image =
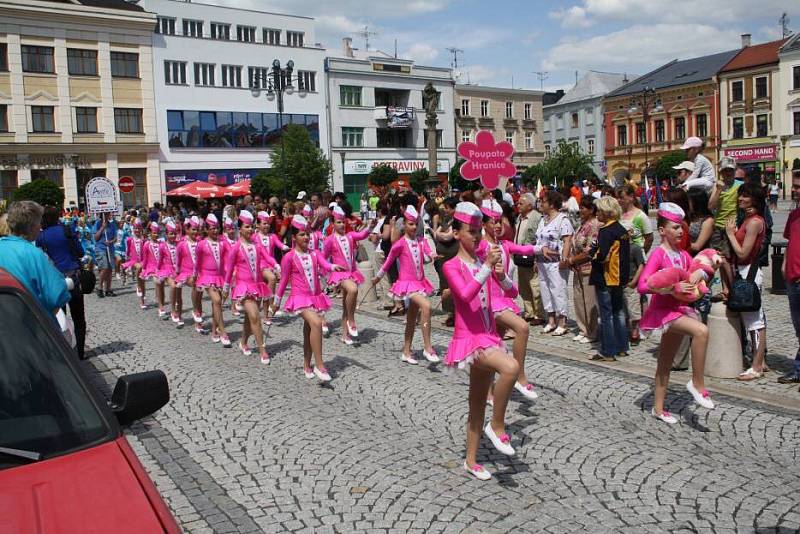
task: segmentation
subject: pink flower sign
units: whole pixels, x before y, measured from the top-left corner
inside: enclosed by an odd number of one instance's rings
[[[491,132],[482,129],[477,134],[474,142],[463,142],[459,144],[457,150],[458,154],[466,160],[460,167],[460,174],[464,179],[472,181],[480,178],[482,185],[490,190],[498,188],[501,177],[508,178],[516,175],[516,167],[510,159],[515,151],[512,144],[506,141],[496,143]]]

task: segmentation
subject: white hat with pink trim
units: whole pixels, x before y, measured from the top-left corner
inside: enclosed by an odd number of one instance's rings
[[[413,205],[408,205],[405,210],[403,214],[404,218],[409,221],[416,222],[419,217],[418,211],[416,209]]]
[[[195,228],[199,228],[202,224],[202,222],[200,218],[196,215],[194,215],[186,220],[186,222],[190,227]]]
[[[235,227],[234,220],[228,217],[227,216],[224,220],[223,226],[225,230],[234,229]]]
[[[293,216],[291,223],[293,227],[299,231],[303,232],[307,231],[308,227],[308,222],[304,216],[298,214]]]
[[[470,226],[480,226],[483,219],[482,212],[474,203],[468,202],[459,202],[455,209],[453,217],[459,221]]]
[[[344,220],[346,217],[344,210],[339,206],[337,204],[332,210],[333,215],[334,219],[339,220]]]
[[[259,211],[257,214],[257,220],[260,222],[265,222],[269,221],[270,217],[268,212],[266,211]]]
[[[486,199],[482,201],[480,210],[483,214],[495,220],[502,219],[502,208],[496,200],[492,199]]]
[[[171,220],[166,223],[165,228],[166,228],[166,232],[171,233],[173,233],[177,231],[177,227],[175,223]]]
[[[206,217],[205,220],[205,224],[210,227],[218,227],[219,223],[218,219],[217,218],[213,213],[209,213]]]
[[[151,222],[149,226],[149,228],[150,232],[155,233],[159,233],[160,229],[160,227],[158,223],[156,222]]]
[[[305,217],[310,217],[313,213],[313,211],[310,205],[307,204],[306,203],[302,209],[301,214]]]
[[[243,210],[239,215],[238,219],[239,219],[240,224],[245,224],[252,225],[254,221],[254,217],[253,216],[249,211],[245,210]]]
[[[675,223],[680,223],[684,220],[685,214],[684,210],[677,204],[670,202],[664,202],[659,205],[657,213],[659,217],[662,217]]]

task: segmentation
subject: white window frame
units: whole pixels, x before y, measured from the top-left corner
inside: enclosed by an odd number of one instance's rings
[[[732,104],[735,103],[744,103],[745,99],[745,93],[744,80],[740,78],[738,79],[734,79],[730,80],[729,90],[730,92],[730,96],[729,100]],[[734,100],[734,92],[733,88],[735,83],[740,83],[742,88],[742,100]]]
[[[364,127],[342,127],[342,146],[350,148],[359,148],[364,147]]]
[[[527,150],[532,150],[533,148],[533,136],[532,132],[525,132],[524,138],[525,148]]]
[[[363,100],[364,95],[363,86],[356,86],[352,85],[342,84],[339,90],[339,103],[340,107],[364,107]],[[342,97],[343,94],[351,95],[355,95],[357,93],[354,91],[346,91],[344,94],[342,91],[342,87],[355,88],[359,88],[358,95],[359,104],[354,104],[342,102],[343,98]]]
[[[595,153],[595,141],[593,138],[590,138],[586,139],[586,153],[590,155],[594,155]]]
[[[290,47],[304,47],[304,32],[294,31],[290,31],[286,30],[286,45]]]
[[[480,117],[484,118],[490,116],[490,101],[488,100],[481,100],[480,103]]]
[[[316,93],[316,71],[309,71],[297,70],[298,82],[298,90],[304,89],[307,92]]]
[[[221,67],[221,86],[231,88],[242,88],[242,71],[243,67],[240,65],[229,65],[223,64]]]
[[[227,23],[217,22],[210,22],[210,35],[211,39],[220,40],[230,40],[230,32],[231,24]],[[222,32],[222,37],[220,34],[220,30],[224,30]]]
[[[194,70],[194,85],[198,86],[211,87],[215,86],[216,77],[215,75],[216,65],[212,63],[198,62],[194,62],[193,68]]]
[[[255,30],[258,29],[254,26],[244,25],[239,24],[236,28],[236,40],[240,42],[253,43],[255,42]]]
[[[186,80],[186,61],[165,60],[164,65],[165,85],[187,85]]]
[[[515,131],[513,130],[506,130],[505,133],[505,140],[513,145],[514,145],[515,137]]]
[[[513,113],[513,101],[506,101],[505,104],[505,118],[509,118],[510,119],[514,118]]]
[[[769,75],[765,74],[763,75],[759,75],[753,76],[752,81],[752,90],[753,100],[760,98],[770,98],[769,81]],[[766,94],[762,97],[757,97],[757,80],[761,78],[766,79]]]
[[[461,101],[461,112],[462,116],[470,116],[471,109],[470,108],[470,103],[471,105],[470,99],[466,98],[462,98]]]
[[[175,35],[176,31],[176,18],[172,17],[158,16],[157,19],[157,24],[156,33],[167,35]]]
[[[461,134],[461,141],[464,142],[471,142],[472,140],[472,135],[470,130],[462,130]]]
[[[182,23],[183,36],[197,38],[203,38],[203,29],[204,24],[202,20],[183,18]]]
[[[28,133],[33,134],[37,134],[52,135],[61,133],[61,130],[59,120],[59,114],[56,109],[56,107],[51,101],[46,103],[32,103],[26,106],[28,130]],[[33,128],[33,121],[32,108],[34,107],[49,107],[53,109],[53,131],[35,131]]]
[[[528,102],[524,103],[524,119],[527,120],[531,120],[532,118],[532,104],[533,103]]]
[[[263,27],[262,30],[262,36],[264,44],[276,46],[281,46],[281,40],[282,30],[274,28]]]
[[[545,156],[546,158],[550,157],[552,152],[551,145],[549,144],[545,144],[544,146],[544,150]]]

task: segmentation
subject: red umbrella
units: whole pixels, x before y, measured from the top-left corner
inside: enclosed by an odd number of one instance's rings
[[[167,193],[167,196],[186,196],[194,198],[201,198],[205,199],[210,198],[220,198],[224,196],[225,192],[225,188],[205,182],[199,181],[195,181],[175,189]]]
[[[251,183],[250,179],[246,179],[229,186],[223,189],[226,196],[231,196],[236,197],[250,195]]]

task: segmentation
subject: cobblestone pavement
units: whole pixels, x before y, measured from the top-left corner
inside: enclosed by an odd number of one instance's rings
[[[303,377],[299,318],[285,318],[271,328],[269,345],[275,361],[267,367],[233,349],[224,350],[188,327],[178,332],[169,321],[158,321],[155,310],[139,311],[132,288],[124,288],[116,298],[88,298],[90,372],[109,384],[123,374],[160,367],[169,377],[172,399],[159,413],[129,429],[128,438],[186,532],[601,532],[794,532],[800,529],[800,429],[795,412],[716,394],[717,410],[698,409],[676,379],[667,402],[681,422],[671,427],[650,418],[651,379],[529,350],[527,366],[542,396],[532,403],[514,395],[507,415],[516,457],[499,456],[485,440],[478,459],[496,474],[489,483],[472,480],[462,471],[467,384],[466,375],[444,373],[439,365],[409,366],[400,362],[402,323],[365,315],[358,317],[364,343],[348,348],[331,336],[323,348],[333,380],[329,387]],[[443,352],[448,341],[447,332],[436,330],[433,343]],[[339,312],[330,312],[331,324],[338,333]],[[234,343],[242,327],[231,320]]]

